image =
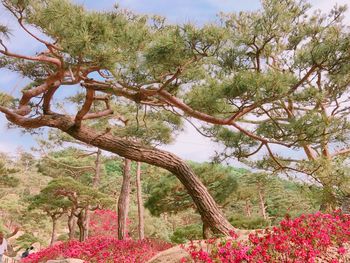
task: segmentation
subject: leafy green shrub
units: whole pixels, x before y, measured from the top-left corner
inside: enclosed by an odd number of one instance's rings
[[[69,240],[69,238],[68,234],[62,234],[57,237],[57,241],[60,241],[65,242]]]
[[[174,243],[185,243],[190,240],[195,240],[202,239],[202,225],[196,224],[191,224],[193,225],[189,225],[182,227],[177,228],[174,232],[170,239]]]
[[[270,225],[270,222],[261,217],[248,217],[241,215],[234,215],[229,218],[230,223],[234,226],[234,227],[244,229],[257,229],[264,228]]]
[[[41,240],[33,235],[34,234],[28,233],[24,233],[16,239],[16,247],[17,245],[20,249],[24,249],[29,247],[35,243],[39,243],[43,244],[42,240]]]

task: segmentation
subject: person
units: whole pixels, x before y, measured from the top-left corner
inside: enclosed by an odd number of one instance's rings
[[[5,252],[7,252],[7,242],[5,238],[4,237],[3,231],[2,233],[0,230],[0,263],[4,262],[2,260],[2,259]]]
[[[32,246],[29,248],[28,248],[22,253],[21,258],[25,258],[29,256],[30,250],[33,250],[35,248]]]

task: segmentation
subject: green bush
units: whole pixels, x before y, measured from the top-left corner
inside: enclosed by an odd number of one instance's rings
[[[264,228],[270,225],[270,222],[261,217],[248,217],[240,215],[234,215],[229,218],[230,223],[234,226],[234,227],[244,229],[259,229]]]
[[[173,233],[173,234],[170,239],[174,243],[180,244],[181,243],[185,243],[190,240],[195,240],[202,239],[202,225],[198,224],[191,224],[193,225],[189,225],[182,227],[177,228]]]
[[[34,236],[33,234],[29,233],[24,233],[16,239],[16,246],[19,246],[20,249],[25,249],[31,246],[35,243],[43,243],[40,239]]]
[[[57,237],[57,241],[60,241],[65,242],[69,240],[69,238],[68,234],[62,234]]]

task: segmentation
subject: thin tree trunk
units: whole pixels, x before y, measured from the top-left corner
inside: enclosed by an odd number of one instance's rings
[[[122,186],[119,198],[118,199],[118,239],[120,240],[124,240],[127,236],[127,220],[129,208],[130,197],[130,193],[131,173],[130,174],[131,166],[131,160],[125,158],[124,163],[123,179]]]
[[[90,217],[90,213],[89,206],[84,209],[85,210],[83,220],[84,236],[84,241],[88,238],[89,230]]]
[[[56,227],[57,219],[54,217],[52,217],[52,230],[51,235],[50,246],[53,246],[54,243],[56,238]]]
[[[209,226],[207,224],[203,223],[202,230],[203,231],[202,234],[204,239],[208,239],[212,237],[212,233]]]
[[[75,231],[75,227],[76,223],[75,221],[75,217],[73,213],[73,211],[71,211],[71,212],[68,216],[68,222],[69,236],[69,240],[73,240],[74,239]]]
[[[247,217],[251,217],[251,207],[249,202],[250,201],[246,199],[245,201],[246,215]]]
[[[144,209],[142,195],[141,175],[141,163],[137,161],[136,183],[137,191],[137,195],[138,215],[138,229],[139,239],[142,240],[144,239]]]
[[[101,151],[98,147],[97,153],[96,151],[95,168],[95,172],[92,184],[92,187],[97,190],[100,183],[101,164]],[[89,237],[90,221],[91,214],[89,209],[86,209],[86,224],[85,237],[86,239]]]
[[[207,224],[211,228],[214,233],[219,233],[229,235],[234,228],[227,220],[210,194],[207,189],[198,178],[190,167],[180,158],[169,152],[152,147],[143,145],[137,142],[132,141],[112,135],[108,131],[102,132],[98,132],[91,128],[84,125],[75,125],[74,121],[71,117],[56,114],[40,116],[40,118],[31,119],[6,112],[6,117],[9,121],[25,128],[37,128],[45,126],[57,128],[70,135],[74,138],[78,140],[132,160],[143,162],[163,168],[174,174],[181,182],[185,187],[195,203],[200,214],[203,222]]]
[[[85,222],[84,210],[86,209],[82,209],[80,213],[78,214],[77,223],[79,230],[79,241],[81,242],[85,241],[86,237],[85,238],[86,230],[86,226],[84,220]]]
[[[262,216],[266,221],[268,219],[266,211],[265,202],[263,194],[261,190],[262,189],[258,189],[259,198],[260,204],[260,208]]]
[[[345,214],[350,214],[350,196],[348,195],[344,197],[341,201],[341,211]]]
[[[96,155],[95,164],[95,174],[93,180],[93,185],[92,183],[93,188],[98,188],[98,187],[100,183],[101,166],[101,149],[98,148]]]
[[[330,187],[329,188],[329,184],[323,184],[322,195],[322,203],[321,201],[320,209],[321,211],[329,213],[335,210],[339,201],[337,197],[335,196],[334,191],[335,190]]]

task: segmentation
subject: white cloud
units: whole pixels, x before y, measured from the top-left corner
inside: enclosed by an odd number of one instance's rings
[[[17,143],[12,143],[1,141],[0,142],[0,152],[8,154],[10,154],[10,155],[15,153],[17,148],[18,148],[19,145],[15,144]]]
[[[201,135],[196,131],[194,127],[187,123],[186,123],[184,132],[180,133],[176,140],[174,144],[159,147],[175,154],[184,159],[196,161],[198,162],[207,161],[211,159],[215,153],[215,150],[218,150],[218,146],[214,143],[208,138]]]

